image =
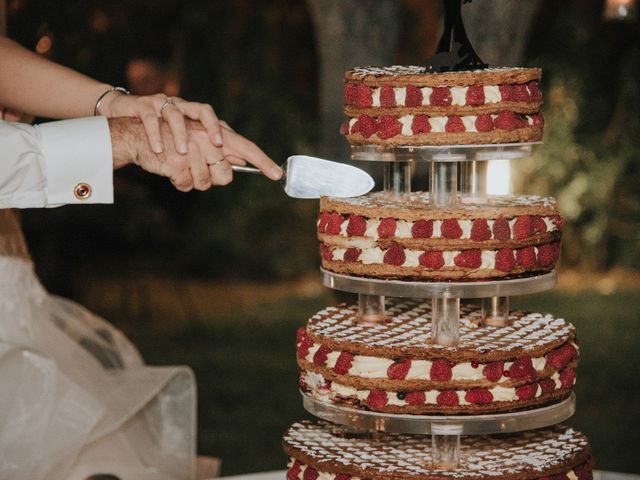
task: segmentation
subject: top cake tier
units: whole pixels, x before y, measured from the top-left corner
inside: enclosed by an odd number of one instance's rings
[[[544,121],[541,110],[542,98],[539,86],[541,72],[540,68],[501,68],[462,72],[426,73],[424,67],[414,66],[358,67],[345,74],[344,100],[346,120],[341,127],[341,132],[351,144],[376,144],[386,146],[483,144],[539,141],[542,137]]]

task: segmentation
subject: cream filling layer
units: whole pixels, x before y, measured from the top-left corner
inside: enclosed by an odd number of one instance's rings
[[[483,86],[484,98],[484,104],[490,104],[502,101],[502,95],[498,85],[493,85]],[[462,87],[450,87],[451,96],[452,100],[451,105],[458,106],[463,106],[467,105],[466,95],[469,87],[466,86]],[[394,87],[393,89],[395,102],[396,106],[406,106],[407,87]],[[431,104],[430,97],[433,91],[432,87],[421,87],[422,99],[421,105],[428,106]],[[372,87],[372,107],[381,107],[380,94],[381,96],[381,87]]]
[[[412,231],[415,221],[397,220],[395,233],[393,238],[413,238]],[[377,240],[379,239],[378,230],[380,219],[372,218],[367,218],[364,236]],[[461,240],[470,239],[473,221],[472,220],[458,219],[458,223],[462,231]],[[433,220],[433,233],[430,239],[438,238],[442,238],[442,220]],[[559,229],[549,216],[541,216],[549,233]],[[346,218],[340,225],[340,235],[347,237],[347,230],[350,218]],[[494,220],[487,220],[487,224],[491,234],[490,239],[494,239],[493,230]],[[509,225],[512,233],[517,217],[509,219]],[[320,220],[318,220],[316,225],[318,228]]]
[[[390,366],[395,363],[393,359],[361,355],[355,355],[348,370],[345,374],[358,377],[380,379],[388,379],[387,371]],[[487,363],[480,363],[474,368],[471,362],[456,363],[452,368],[452,381],[471,381],[484,380],[483,369]],[[432,361],[426,360],[412,360],[405,380],[431,380],[430,372],[432,365]],[[341,353],[340,351],[331,351],[327,356],[327,361],[322,366],[333,370]],[[532,366],[538,372],[543,372],[547,365],[546,357],[532,357]],[[308,354],[303,358],[310,363],[314,363],[314,356],[321,345],[315,342],[309,349]],[[504,362],[503,370],[508,371],[514,362]],[[572,346],[579,352],[577,343],[571,342]],[[504,381],[508,381],[509,377],[503,376]]]
[[[330,401],[339,398],[356,399],[362,402],[366,402],[371,391],[367,389],[358,389],[354,387],[343,385],[333,381],[328,385],[326,379],[322,375],[315,372],[306,371],[302,371],[301,376],[313,396],[324,401]],[[498,385],[492,388],[487,389],[491,394],[493,398],[492,402],[503,402],[518,401],[519,397],[517,396],[515,387],[505,387]],[[387,401],[387,405],[402,406],[410,405],[406,400],[398,398],[397,392],[391,391],[386,391]],[[425,405],[437,405],[437,396],[442,392],[439,390],[425,390]],[[458,396],[458,405],[472,405],[465,398],[467,390],[451,390]],[[548,378],[554,381],[556,390],[561,388],[560,373],[556,372]],[[535,399],[542,395],[542,390],[540,386],[536,385]]]

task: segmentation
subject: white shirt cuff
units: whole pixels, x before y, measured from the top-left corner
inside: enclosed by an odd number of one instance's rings
[[[113,203],[113,166],[111,141],[107,119],[103,117],[89,117],[48,123],[37,126],[40,131],[42,146],[46,167],[47,189],[46,187],[47,206],[54,206],[64,204],[95,203]]]

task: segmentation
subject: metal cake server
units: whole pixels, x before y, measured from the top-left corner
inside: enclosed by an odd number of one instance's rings
[[[369,192],[374,187],[374,180],[369,174],[360,169],[350,165],[304,155],[292,155],[281,166],[284,172],[281,182],[287,195],[296,198],[311,199],[323,196],[340,197],[355,197]],[[232,171],[257,174],[263,174],[258,168],[232,165]]]

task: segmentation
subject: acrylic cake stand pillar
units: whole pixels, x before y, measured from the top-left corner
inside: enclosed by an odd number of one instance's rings
[[[373,295],[358,293],[358,308],[357,323],[365,325],[373,325],[384,322],[386,317],[385,304],[385,296],[377,295]]]
[[[413,161],[409,159],[410,160],[385,163],[384,168],[383,179],[384,191],[390,195],[396,197],[400,197],[411,192],[412,169]]]
[[[488,194],[487,190],[488,168],[488,160],[493,159],[493,153],[489,151],[483,151],[476,155],[476,160],[468,161],[461,164],[460,178],[461,182],[460,188],[461,196],[479,202],[486,201]],[[509,297],[489,297],[481,299],[481,310],[482,320],[484,324],[494,326],[507,326],[509,322]]]
[[[458,162],[466,161],[466,154],[435,154],[432,159],[429,180],[429,195],[430,203],[438,207],[455,207],[458,202]],[[432,297],[432,341],[443,346],[456,346],[459,342],[460,297],[446,295],[441,297],[437,296]]]
[[[461,179],[460,189],[461,195],[466,198],[472,199],[478,201],[486,200],[487,196],[488,162],[484,161],[473,160],[465,162],[460,165],[460,181]]]
[[[432,159],[429,180],[429,195],[430,203],[437,207],[455,207],[458,202],[458,162],[466,161],[466,154],[435,154]],[[455,296],[432,297],[432,341],[443,346],[456,346],[459,342],[460,298]],[[434,468],[454,469],[460,466],[460,436],[462,432],[462,427],[458,425],[434,424],[432,432],[432,453]],[[470,175],[468,181],[475,181],[475,175]]]
[[[383,180],[384,190],[388,195],[398,199],[411,192],[412,170],[413,160],[409,158],[404,161],[391,161],[384,164]],[[358,322],[364,324],[374,324],[383,322],[386,317],[384,296],[369,295],[364,293],[358,294]]]

